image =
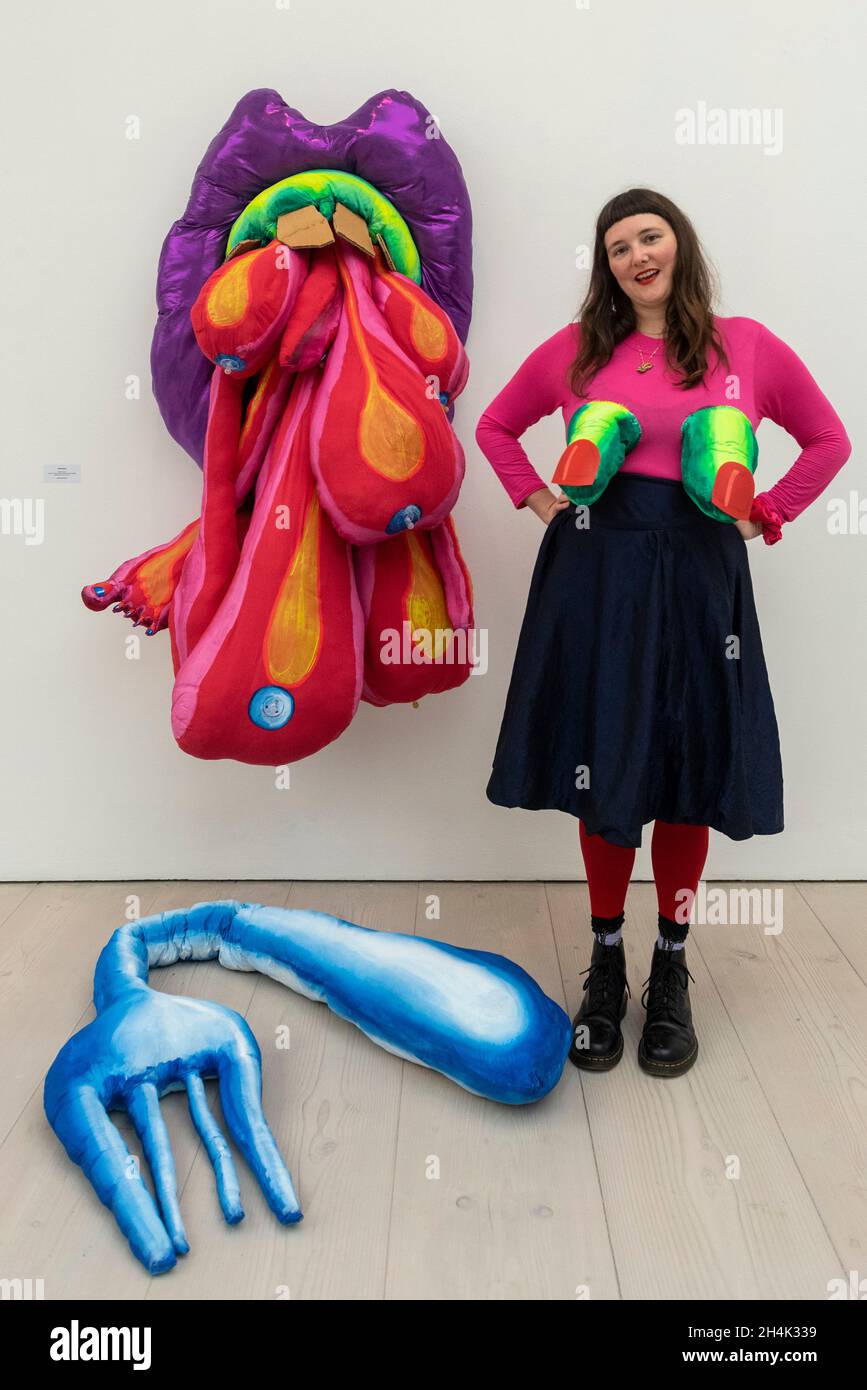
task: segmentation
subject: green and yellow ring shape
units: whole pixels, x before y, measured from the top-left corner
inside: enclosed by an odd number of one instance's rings
[[[421,261],[408,225],[390,200],[364,179],[340,170],[316,169],[290,176],[265,189],[252,200],[232,225],[226,249],[227,258],[238,243],[250,239],[266,244],[276,237],[276,221],[285,213],[313,205],[329,222],[334,213],[336,203],[340,202],[366,220],[374,244],[380,234],[396,269],[416,283],[421,284]]]

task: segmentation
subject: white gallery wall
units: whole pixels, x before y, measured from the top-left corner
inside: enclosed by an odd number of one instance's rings
[[[867,860],[867,642],[867,536],[858,532],[865,418],[863,9],[841,0],[695,5],[683,0],[499,0],[381,0],[374,6],[342,0],[152,0],[149,4],[44,2],[7,13],[3,65],[3,497],[44,501],[44,535],[37,545],[8,525],[0,537],[2,624],[2,879],[179,878],[570,879],[583,877],[575,820],[561,813],[506,810],[487,803],[485,791],[531,573],[544,528],[529,511],[516,512],[473,439],[477,417],[531,349],[574,317],[588,277],[577,265],[602,203],[629,185],[655,186],[685,208],[720,276],[719,312],[759,319],[798,352],[843,418],[854,453],[829,490],[770,547],[753,540],[748,551],[782,742],[787,827],[783,834],[736,843],[712,833],[707,878],[863,878]],[[475,588],[476,624],[488,632],[488,669],[454,692],[408,707],[361,707],[343,738],[291,769],[290,787],[278,790],[273,769],[189,759],[174,745],[169,720],[172,674],[168,634],[145,640],[130,660],[128,621],[85,611],[78,592],[128,558],[172,535],[198,512],[201,473],[168,435],[149,390],[157,260],[167,228],[183,212],[197,163],[238,99],[252,88],[271,87],[316,122],[337,121],[384,87],[407,89],[428,106],[461,161],[473,204],[475,292],[468,385],[454,419],[467,455],[467,475],[454,515]],[[797,443],[767,420],[759,429],[759,488],[768,488],[797,457]],[[541,475],[550,478],[564,438],[560,413],[533,426],[523,441]],[[750,142],[710,143],[703,121],[716,109],[760,113]],[[830,533],[827,500],[844,498],[856,514],[848,535]],[[676,138],[683,110],[699,123],[691,144]],[[635,877],[650,877],[648,826]],[[80,472],[79,481],[51,481],[58,464]]]

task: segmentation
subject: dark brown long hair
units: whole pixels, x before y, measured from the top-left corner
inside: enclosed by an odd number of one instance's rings
[[[591,276],[586,295],[576,317],[580,327],[580,347],[570,372],[570,384],[574,394],[581,396],[591,376],[609,361],[616,346],[638,327],[633,307],[611,272],[604,243],[605,234],[618,220],[647,212],[663,219],[672,227],[677,243],[671,290],[666,306],[665,361],[681,376],[676,384],[685,391],[701,383],[708,368],[708,353],[712,347],[721,363],[730,366],[719,334],[714,324],[711,305],[715,292],[715,278],[691,222],[676,204],[660,193],[644,188],[632,188],[613,197],[602,209],[597,219]]]

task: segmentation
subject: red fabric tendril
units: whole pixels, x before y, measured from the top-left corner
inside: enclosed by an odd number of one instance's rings
[[[761,526],[762,530],[762,537],[766,545],[773,545],[782,538],[782,527],[784,520],[774,505],[768,498],[768,494],[763,493],[756,496],[753,500],[749,520]]]

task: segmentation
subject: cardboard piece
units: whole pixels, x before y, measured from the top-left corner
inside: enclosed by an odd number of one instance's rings
[[[332,219],[332,225],[337,235],[346,240],[369,257],[373,258],[375,254],[374,246],[365,220],[340,202],[336,202],[335,209]]]
[[[380,232],[377,236],[377,245],[387,266],[390,271],[396,271],[396,267],[383,236]]]
[[[280,215],[276,225],[276,239],[293,249],[315,248],[331,244],[336,239],[328,221],[315,206],[311,205]]]
[[[259,240],[255,239],[246,239],[236,244],[226,259],[232,259],[238,256],[260,247],[261,243]]]

